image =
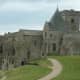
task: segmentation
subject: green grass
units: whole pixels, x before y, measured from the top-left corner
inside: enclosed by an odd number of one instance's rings
[[[43,60],[38,60],[34,61],[34,63],[38,63],[40,65],[34,66],[36,65],[28,65],[21,67],[11,70],[10,70],[6,72],[7,78],[6,80],[36,80],[44,76],[50,72],[51,72],[51,69],[48,68],[48,65],[51,63],[46,59],[41,59]]]
[[[2,78],[2,72],[0,70],[0,78]]]
[[[80,56],[64,56],[60,57],[62,56],[58,56],[56,57],[52,57],[60,61],[63,66],[63,70],[62,73],[56,78],[52,80],[80,80]]]

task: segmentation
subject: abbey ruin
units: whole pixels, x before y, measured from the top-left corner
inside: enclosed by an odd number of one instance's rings
[[[69,10],[59,11],[59,9],[57,9],[55,13],[50,20],[51,21],[49,21],[44,24],[44,28],[43,31],[31,30],[22,30],[24,29],[19,30],[19,32],[10,33],[3,35],[5,36],[0,36],[0,69],[7,69],[17,67],[21,65],[27,64],[26,63],[30,60],[37,59],[51,54],[60,55],[80,55],[80,33],[79,29],[80,25],[80,13],[79,11]]]

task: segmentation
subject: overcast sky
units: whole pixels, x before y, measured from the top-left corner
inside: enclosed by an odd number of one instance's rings
[[[18,31],[16,30],[23,29],[39,29],[37,30],[41,29],[40,30],[42,29],[45,22],[45,21],[49,20],[54,13],[57,7],[57,2],[60,10],[67,9],[71,9],[80,10],[80,0],[0,0],[0,33],[7,32]]]

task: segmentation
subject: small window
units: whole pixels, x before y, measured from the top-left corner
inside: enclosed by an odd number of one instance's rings
[[[25,62],[23,60],[21,63],[21,66],[24,66],[25,64]]]
[[[12,64],[14,64],[14,60],[12,60]]]
[[[13,46],[12,52],[12,56],[15,56],[15,48]]]
[[[34,44],[35,47],[37,45],[37,41],[35,39]]]
[[[53,43],[53,51],[56,51],[56,45],[57,44]]]
[[[71,23],[74,23],[74,19],[71,19]]]
[[[47,32],[45,32],[45,39],[47,35]]]
[[[46,54],[42,53],[42,57],[43,56]]]
[[[2,48],[4,47],[0,46],[0,53],[3,53],[3,49]]]

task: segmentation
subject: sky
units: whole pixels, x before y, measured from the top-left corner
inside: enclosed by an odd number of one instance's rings
[[[57,7],[57,3],[58,4],[59,10],[70,9],[80,10],[80,0],[0,0],[0,34],[2,34],[6,32],[14,32],[19,30],[20,29],[31,29],[42,30],[45,22],[48,21],[49,21],[49,20],[54,13]]]

